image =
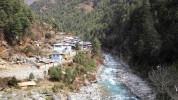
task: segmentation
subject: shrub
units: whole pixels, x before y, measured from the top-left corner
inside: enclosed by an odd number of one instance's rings
[[[27,90],[30,91],[32,89],[31,86],[27,86]]]
[[[48,73],[51,79],[53,80],[60,81],[62,75],[62,71],[60,67],[61,66],[56,66],[58,67],[52,67],[49,69],[49,73]]]
[[[53,98],[51,97],[46,97],[46,99],[44,100],[53,100]]]
[[[31,33],[31,36],[30,34],[32,41],[39,41],[37,40],[41,39],[41,34]]]
[[[42,55],[43,52],[42,51],[39,47],[36,47],[33,53],[36,55]]]
[[[80,45],[78,41],[75,45],[75,50],[79,50],[80,49]]]
[[[8,82],[8,86],[12,86],[16,87],[18,83],[17,79],[13,76]]]
[[[50,91],[49,90],[45,88],[46,89],[43,89],[42,93],[45,94],[50,94]]]
[[[22,89],[22,87],[18,84],[17,83],[17,88],[20,89]]]
[[[100,41],[96,38],[94,38],[92,42],[93,43],[92,50],[92,55],[95,56],[96,55],[97,56],[101,56],[101,45]]]
[[[159,100],[171,100],[171,97],[166,93],[159,93],[156,95],[156,99]]]
[[[43,72],[44,78],[47,78],[47,76],[48,78],[47,71],[45,71]]]
[[[41,79],[39,75],[37,75],[36,78],[36,82],[38,83],[44,80],[42,78]]]
[[[73,85],[69,85],[69,89],[72,91],[76,90],[75,89],[75,86]]]
[[[45,36],[46,39],[51,39],[52,37],[52,35],[50,33],[46,33]]]
[[[29,80],[31,80],[35,78],[34,74],[32,73],[30,73],[29,76]]]
[[[78,64],[76,67],[76,71],[79,76],[80,73],[80,68]]]
[[[92,70],[96,67],[96,66],[95,62],[93,61],[95,60],[90,60],[85,66],[86,70],[89,70],[87,71]]]
[[[86,71],[84,67],[82,66],[77,66],[76,69],[78,75],[86,73]]]
[[[79,64],[83,64],[82,65],[85,63],[86,59],[86,55],[83,53],[81,52],[79,53],[75,56],[74,61],[75,62]]]
[[[65,85],[64,83],[57,83],[59,84],[55,84],[52,88],[53,92],[57,92],[61,89],[64,89]]]
[[[25,53],[26,54],[30,52],[34,52],[33,48],[30,46],[28,46],[24,48],[21,52]]]
[[[31,91],[30,93],[29,91],[27,94],[28,97],[31,97],[32,95]]]
[[[7,96],[7,99],[9,100],[13,98],[11,96]]]
[[[8,84],[8,82],[10,79],[6,77],[4,78],[0,78],[0,83],[1,87],[6,87]]]
[[[75,77],[73,73],[73,70],[70,68],[66,68],[65,71],[66,73],[64,81],[65,82],[68,84],[72,83],[74,78],[72,77]]]

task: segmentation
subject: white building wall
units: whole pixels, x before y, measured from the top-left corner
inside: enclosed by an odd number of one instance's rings
[[[52,50],[57,51],[63,53],[70,53],[72,51],[72,47],[69,45],[63,45],[65,46],[58,45],[54,45],[53,47],[54,49]]]
[[[55,52],[56,51],[61,51],[65,49],[66,47],[67,46],[55,45],[53,47]]]

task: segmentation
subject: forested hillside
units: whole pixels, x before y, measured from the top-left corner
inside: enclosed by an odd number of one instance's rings
[[[81,29],[82,24],[85,24],[86,20],[82,19],[91,11],[95,3],[90,0],[40,0],[35,2],[31,5],[31,9],[37,14],[39,19],[48,23],[51,23],[51,21],[54,17],[57,20],[60,27],[60,30],[63,31],[78,33],[81,33],[83,29],[83,27]],[[85,25],[83,26],[85,27],[87,26]],[[82,30],[77,30],[80,29]],[[83,32],[85,32],[84,30]]]
[[[31,25],[33,20],[33,16],[31,11],[29,7],[22,2],[22,0],[1,0],[0,3],[0,36],[1,40],[3,39],[7,40],[10,45],[18,44],[21,40],[28,36],[30,32],[29,33],[30,27]]]
[[[120,53],[120,57],[121,55],[140,71],[148,71],[154,67],[150,66],[157,66],[163,64],[171,64],[177,60],[178,56],[178,1],[176,0],[94,0],[96,1],[84,0],[42,0],[32,3],[31,7],[39,16],[40,19],[47,22],[52,18],[55,18],[58,22],[60,26],[61,31],[74,32],[72,33],[78,34],[86,38],[91,38],[96,35],[102,42],[104,47],[111,50],[114,50]],[[88,4],[92,3],[92,9],[89,13],[85,8],[77,7],[82,4],[90,5]]]
[[[158,94],[157,97],[160,100],[168,100],[172,99],[177,100],[177,89],[178,59],[178,0],[38,0],[32,3],[30,7],[33,11],[34,15],[27,5],[24,4],[23,0],[0,0],[0,41],[8,41],[9,46],[2,49],[10,47],[12,48],[19,44],[22,40],[26,40],[26,37],[33,37],[35,41],[40,39],[34,36],[31,27],[33,26],[34,30],[40,30],[40,32],[33,32],[39,35],[39,34],[43,35],[46,34],[52,30],[55,30],[54,35],[58,31],[67,32],[71,32],[83,38],[91,40],[96,37],[100,40],[103,49],[108,50],[117,54],[123,59],[128,62],[131,67],[137,73],[147,77],[153,83]],[[49,31],[43,31],[43,28],[37,28],[47,26],[46,30]],[[34,25],[35,21],[36,21],[41,21]],[[32,16],[35,15],[35,18]],[[94,51],[97,53],[97,50]]]

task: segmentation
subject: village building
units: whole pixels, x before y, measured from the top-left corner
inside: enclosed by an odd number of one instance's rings
[[[79,43],[81,51],[82,50],[90,50],[92,47],[92,43],[90,42],[80,41]]]
[[[71,52],[59,51],[53,51],[53,52],[50,56],[50,58],[54,60],[54,61],[58,63],[62,63],[70,60],[76,55],[76,53],[73,49]]]
[[[27,62],[35,66],[40,69],[48,69],[48,68],[56,65],[55,61],[53,59],[43,58],[42,58],[38,56],[33,56],[29,58],[26,58]]]
[[[72,36],[66,36],[68,37],[64,37],[57,41],[57,43],[53,45],[53,52],[51,53],[50,58],[56,62],[61,64],[62,63],[70,61],[72,61],[73,57],[76,55],[76,51],[74,50],[77,43],[79,43],[80,47],[80,49],[86,51],[86,50],[90,50],[92,46],[91,42],[88,42],[82,41],[78,38],[80,37]]]
[[[71,38],[73,39],[63,41],[63,42],[68,43],[72,45],[74,47],[76,44],[77,43],[81,41],[80,39],[73,37],[75,38]]]
[[[50,67],[54,66],[55,62],[54,60],[48,59],[39,59],[36,64],[36,66],[40,69],[48,69]]]
[[[60,41],[57,43],[53,45],[53,52],[50,56],[50,58],[59,63],[61,63],[69,60],[76,55],[76,53],[73,49],[73,48],[75,45],[72,40],[73,39],[75,39],[73,37],[69,37],[67,38],[63,38],[62,41]]]
[[[58,51],[53,51],[53,52],[50,56],[50,58],[54,60],[54,61],[58,63],[62,63],[64,60],[62,56],[62,53]]]
[[[72,46],[68,43],[58,43],[53,45],[53,50],[56,51],[62,52],[65,53],[70,52],[72,50]]]

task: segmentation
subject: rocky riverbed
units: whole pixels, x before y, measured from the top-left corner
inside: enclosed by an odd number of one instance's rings
[[[78,93],[73,93],[69,95],[70,99],[68,100],[140,100],[138,99],[145,100],[153,100],[155,99],[155,95],[154,90],[150,87],[146,81],[142,79],[138,76],[132,73],[132,72],[129,68],[125,63],[109,54],[104,54],[105,58],[105,64],[99,68],[97,75],[97,79],[98,83],[97,84],[93,84],[85,87],[82,87]]]
[[[87,86],[81,87],[81,88],[79,92],[75,93],[70,93],[68,97],[68,100],[102,100],[101,97],[101,93],[100,95],[101,91],[101,86],[97,84],[92,84]]]
[[[125,72],[120,70],[116,70],[116,76],[118,77],[117,80],[117,81],[121,82],[127,86],[132,92],[140,98],[144,100],[154,100],[155,98],[155,94],[151,87],[148,85],[148,83],[136,75],[135,75],[130,72]]]

